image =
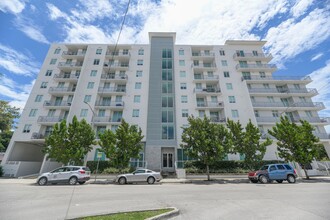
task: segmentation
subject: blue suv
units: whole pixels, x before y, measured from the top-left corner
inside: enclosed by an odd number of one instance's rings
[[[288,164],[267,164],[269,165],[265,165],[258,170],[257,171],[249,172],[248,177],[251,182],[254,183],[260,182],[261,183],[269,183],[275,180],[279,183],[282,183],[284,180],[289,182],[290,183],[295,183],[296,181],[297,175],[295,169],[294,169]]]

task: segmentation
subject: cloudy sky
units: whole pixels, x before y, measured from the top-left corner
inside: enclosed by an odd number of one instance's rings
[[[129,11],[118,43],[148,43],[148,32],[177,32],[176,44],[222,44],[228,39],[243,39],[264,40],[268,41],[264,48],[266,52],[272,53],[273,57],[272,63],[277,64],[279,70],[274,74],[292,76],[303,76],[310,75],[314,81],[309,87],[318,89],[319,94],[313,101],[323,101],[328,108],[320,112],[321,116],[330,116],[330,0],[200,0],[130,0]],[[114,44],[117,40],[120,28],[127,6],[128,0],[72,0],[68,1],[60,0],[55,1],[47,0],[0,0],[0,99],[9,101],[13,105],[23,109],[36,77],[51,43],[56,42],[85,43],[107,43]]]

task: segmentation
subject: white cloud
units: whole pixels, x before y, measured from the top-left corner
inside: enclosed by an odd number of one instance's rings
[[[19,75],[32,76],[39,72],[39,64],[32,60],[32,58],[9,47],[0,44],[0,66],[6,69],[11,72]]]
[[[25,7],[25,1],[23,0],[1,0],[0,3],[0,11],[4,12],[5,13],[9,12],[10,13],[14,14],[18,14],[22,12],[22,11]]]
[[[46,5],[50,13],[49,15],[51,20],[55,20],[62,17],[66,17],[66,14],[60,11],[57,7],[52,4],[48,3],[46,3]]]
[[[79,10],[75,9],[71,11],[72,15],[76,17],[77,20],[91,22],[97,19],[100,19],[105,17],[109,17],[113,16],[112,11],[113,11],[112,6],[109,1],[105,0],[97,0],[99,1],[91,0],[80,0],[80,3],[82,6]]]
[[[311,61],[314,61],[320,58],[324,55],[323,53],[319,53],[315,55],[311,58]]]
[[[296,2],[293,7],[292,7],[290,11],[294,18],[295,17],[299,17],[304,14],[313,3],[313,0],[296,0]]]
[[[19,17],[15,20],[15,24],[18,29],[24,33],[30,38],[34,40],[42,43],[49,44],[49,42],[46,38],[42,33],[40,29],[42,28],[35,26],[37,25],[33,25],[31,21],[25,19],[20,17]]]
[[[265,37],[268,42],[266,46],[268,50],[272,53],[274,57],[273,62],[277,63],[281,69],[283,68],[284,62],[288,61],[297,55],[303,52],[314,48],[320,44],[330,36],[330,14],[329,10],[325,9],[316,9],[311,12],[299,22],[296,23],[294,19],[289,19],[283,22],[278,26],[269,29],[266,37]]]

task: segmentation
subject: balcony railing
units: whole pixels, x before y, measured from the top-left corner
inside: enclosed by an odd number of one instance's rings
[[[195,57],[197,56],[202,57],[215,57],[215,53],[211,52],[210,53],[200,52],[192,52],[192,56]]]
[[[58,67],[82,67],[83,63],[84,62],[73,62],[69,63],[63,62],[59,62],[58,65]]]
[[[291,93],[306,93],[317,94],[317,90],[315,89],[308,89],[310,88],[302,89],[284,88],[250,88],[249,91],[251,93]]]
[[[53,122],[55,123],[60,122],[64,119],[63,117],[55,116],[39,116],[37,121],[40,122],[49,122],[53,123]]]
[[[121,122],[121,118],[112,118],[109,116],[107,117],[94,117],[93,120],[94,123],[110,123],[117,122]]]
[[[130,53],[128,52],[121,52],[107,51],[106,54],[108,56],[130,56]]]
[[[104,65],[105,68],[127,68],[129,67],[129,63],[117,63],[105,62]]]
[[[237,71],[239,69],[277,69],[276,65],[274,64],[237,64],[236,67]]]
[[[273,102],[252,102],[253,107],[313,107],[324,108],[324,104],[321,102],[307,102],[291,103]]]
[[[195,93],[221,93],[221,92],[220,88],[214,87],[216,88],[196,88],[194,89]]]
[[[63,51],[62,55],[66,55],[79,56],[84,56],[86,52],[71,51]]]
[[[54,77],[54,79],[78,79],[79,77],[79,75],[71,74],[55,74]]]
[[[99,87],[98,90],[98,92],[106,93],[113,92],[126,92],[126,88],[110,87]]]
[[[242,80],[286,80],[303,81],[311,81],[311,78],[308,76],[304,77],[296,76],[244,76],[243,75]]]
[[[107,101],[100,100],[96,101],[95,106],[107,106],[111,107],[109,106],[114,107],[122,107],[124,106],[124,102],[113,102],[109,101],[111,102]]]
[[[50,87],[49,90],[50,93],[55,92],[75,92],[75,88],[71,87]]]
[[[212,122],[221,123],[225,123],[226,121],[226,117],[210,117],[210,121]]]
[[[46,107],[57,107],[55,106],[63,107],[67,107],[71,106],[71,101],[67,102],[69,101],[48,101],[48,100],[44,102],[43,106]]]
[[[330,118],[314,117],[288,117],[288,119],[292,122],[298,123],[301,121],[299,120],[304,120],[310,123],[325,123],[330,124]],[[280,122],[280,117],[256,117],[257,122],[262,122],[271,123]]]
[[[224,106],[223,102],[208,102],[204,101],[206,102],[197,102],[197,107],[202,107],[200,108],[206,107],[210,107],[223,108]]]
[[[219,76],[217,75],[213,76],[201,75],[195,75],[194,78],[194,80],[218,80],[219,78]]]
[[[213,69],[217,67],[215,63],[205,63],[201,64],[192,64],[192,67],[195,68],[207,68],[205,69],[212,68]]]
[[[101,77],[101,79],[107,79],[111,80],[109,79],[120,80],[127,80],[128,76],[125,74],[126,75],[112,74],[102,74]]]
[[[247,53],[241,54],[235,53],[233,56],[234,60],[236,58],[267,58],[272,59],[272,55],[269,53],[259,53],[255,54],[251,53]]]

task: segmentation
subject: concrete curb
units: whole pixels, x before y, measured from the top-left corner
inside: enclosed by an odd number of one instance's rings
[[[169,212],[165,213],[149,218],[145,219],[146,220],[162,220],[171,218],[175,216],[179,215],[180,211],[175,207],[167,207],[164,209],[175,209]],[[159,209],[154,209],[157,210]]]

